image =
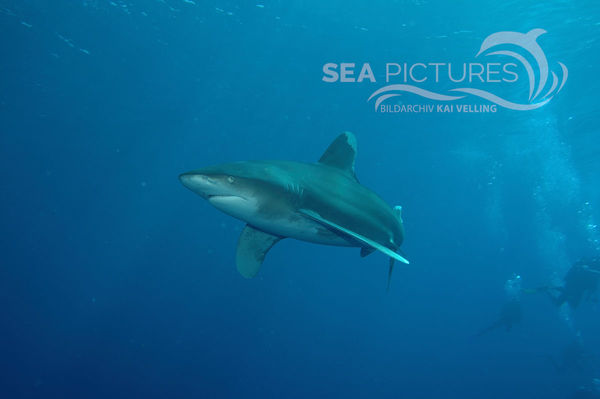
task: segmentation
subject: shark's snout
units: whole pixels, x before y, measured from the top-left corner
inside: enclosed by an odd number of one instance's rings
[[[183,185],[205,199],[211,200],[217,197],[242,197],[244,196],[240,187],[236,184],[237,180],[232,176],[221,174],[202,173],[199,170],[180,174],[179,178]]]
[[[191,174],[185,173],[183,173],[179,175],[179,179],[184,186],[188,187],[188,185],[191,179]]]
[[[220,191],[218,182],[214,179],[206,175],[196,173],[192,173],[188,172],[180,175],[179,178],[182,184],[189,189],[198,194],[204,198],[208,198],[212,195],[217,195]]]

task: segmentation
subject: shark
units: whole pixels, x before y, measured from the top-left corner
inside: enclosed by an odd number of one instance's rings
[[[392,207],[372,191],[359,183],[355,173],[357,142],[355,136],[349,132],[344,132],[332,142],[316,163],[271,160],[267,161],[243,161],[211,166],[181,174],[179,178],[183,185],[206,200],[217,209],[246,223],[238,240],[236,252],[236,266],[242,277],[251,278],[257,275],[269,250],[282,239],[291,238],[317,244],[360,248],[361,258],[378,251],[389,257],[388,282],[389,287],[395,260],[409,265],[408,260],[398,252],[404,238],[404,231],[401,206]]]

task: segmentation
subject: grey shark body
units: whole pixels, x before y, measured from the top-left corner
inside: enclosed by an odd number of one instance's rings
[[[257,273],[268,250],[280,239],[288,237],[319,244],[360,247],[362,257],[378,249],[390,257],[390,276],[394,259],[408,264],[406,259],[395,252],[402,243],[404,235],[400,207],[391,207],[372,191],[359,184],[354,172],[354,161],[356,153],[356,141],[353,135],[347,132],[339,136],[329,147],[317,163],[306,163],[287,161],[254,161],[238,162],[209,167],[182,174],[179,179],[187,187],[207,200],[218,209],[247,223],[239,239],[236,257],[237,268],[244,277],[253,277]]]

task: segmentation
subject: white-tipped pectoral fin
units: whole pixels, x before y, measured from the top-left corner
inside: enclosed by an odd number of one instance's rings
[[[360,242],[374,248],[379,251],[385,254],[394,259],[406,264],[410,263],[408,260],[397,253],[386,247],[382,245],[359,234],[345,228],[333,222],[327,220],[323,218],[317,213],[313,211],[305,209],[301,209],[297,211],[312,219],[332,228],[350,236]]]

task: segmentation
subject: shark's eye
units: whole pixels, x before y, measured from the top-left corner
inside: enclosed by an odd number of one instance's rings
[[[227,179],[229,183],[234,183],[235,179],[233,178],[235,177],[229,176]]]

